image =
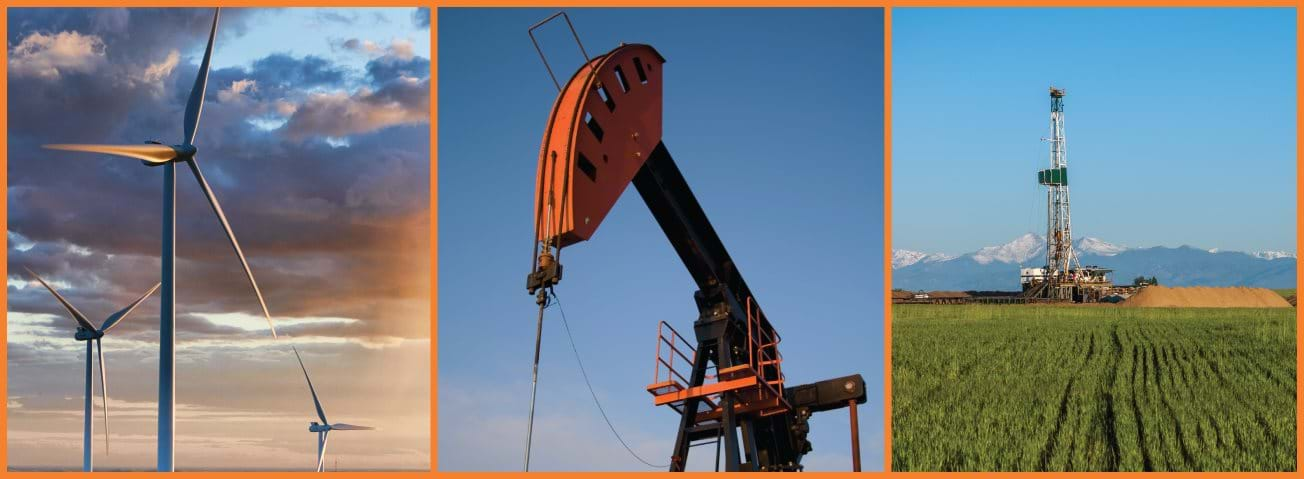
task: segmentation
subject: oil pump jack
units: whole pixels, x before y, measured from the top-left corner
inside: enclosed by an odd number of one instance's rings
[[[649,44],[622,44],[610,52],[588,59],[563,86],[553,105],[540,150],[534,209],[534,251],[526,288],[540,306],[539,329],[550,289],[562,280],[561,250],[589,239],[631,181],[697,285],[693,299],[700,313],[693,325],[695,343],[690,343],[664,321],[659,325],[654,382],[647,387],[655,405],[666,405],[680,414],[678,433],[670,459],[669,471],[684,471],[691,446],[710,444],[722,447],[725,471],[800,471],[802,456],[811,450],[808,420],[812,413],[848,407],[850,411],[853,469],[860,471],[856,405],[867,400],[863,378],[859,374],[796,386],[787,386],[781,369],[780,336],[753,295],[662,141],[662,67],[666,60]],[[536,339],[535,366],[537,372],[539,346]]]

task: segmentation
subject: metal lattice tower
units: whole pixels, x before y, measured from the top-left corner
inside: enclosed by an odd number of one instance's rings
[[[1076,269],[1080,267],[1072,246],[1069,190],[1067,172],[1066,142],[1064,132],[1064,113],[1063,106],[1064,90],[1051,87],[1049,91],[1051,102],[1051,137],[1047,139],[1051,145],[1050,150],[1050,168],[1038,172],[1039,183],[1047,186],[1047,233],[1046,238],[1047,280],[1052,287],[1051,295],[1056,296],[1053,286],[1068,280],[1070,270]]]

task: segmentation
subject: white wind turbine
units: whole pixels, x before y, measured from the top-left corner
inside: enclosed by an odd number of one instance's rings
[[[309,431],[317,433],[317,441],[318,449],[316,467],[316,472],[323,472],[324,454],[328,438],[329,432],[333,430],[372,430],[376,428],[370,427],[346,424],[342,423],[330,424],[325,415],[321,404],[317,396],[297,348],[292,347],[307,381],[314,403],[318,417],[322,423],[314,421],[310,423]]]
[[[259,301],[274,338],[276,334],[269,312],[247,261],[218,202],[203,175],[195,157],[197,150],[193,143],[203,104],[220,8],[215,12],[206,49],[186,106],[183,122],[183,138],[180,144],[170,146],[155,142],[138,145],[74,144],[53,144],[44,146],[49,149],[102,153],[141,160],[147,166],[163,166],[163,206],[161,268],[162,283],[160,323],[160,346],[158,436],[158,471],[174,471],[175,401],[174,371],[175,357],[175,202],[175,163],[182,162],[188,166],[208,200],[227,236]]]
[[[100,374],[106,443],[105,448],[107,454],[109,442],[109,414],[107,400],[107,378],[101,340],[106,333],[124,319],[143,301],[159,288],[158,282],[139,298],[124,308],[106,318],[98,328],[73,306],[49,284],[38,275],[25,267],[27,272],[45,287],[62,305],[79,325],[75,334],[75,340],[87,342],[85,374],[83,446],[83,472],[93,472],[92,441],[93,432],[92,383],[93,370],[92,358],[98,351],[98,361]]]

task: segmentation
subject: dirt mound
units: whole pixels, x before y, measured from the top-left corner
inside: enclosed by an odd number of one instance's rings
[[[1253,308],[1272,307],[1291,307],[1292,305],[1279,295],[1271,290],[1262,288],[1232,287],[1188,287],[1172,288],[1160,286],[1150,286],[1142,289],[1119,305],[1130,307],[1212,307],[1216,308],[1249,307]]]
[[[927,293],[929,298],[936,299],[956,299],[969,298],[970,294],[960,291],[932,291]]]

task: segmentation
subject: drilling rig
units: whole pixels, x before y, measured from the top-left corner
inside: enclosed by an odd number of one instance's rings
[[[532,269],[527,278],[527,289],[540,307],[539,331],[549,291],[562,280],[561,250],[589,239],[631,182],[695,282],[693,298],[699,313],[692,325],[692,342],[663,320],[658,328],[654,381],[646,387],[656,405],[665,405],[680,415],[677,437],[669,458],[669,471],[684,471],[691,447],[713,443],[717,448],[716,469],[723,452],[725,471],[800,471],[802,456],[811,450],[808,419],[813,413],[846,407],[850,409],[853,469],[860,471],[856,406],[866,401],[864,380],[859,374],[796,386],[786,385],[779,348],[780,336],[751,291],[662,140],[662,89],[664,57],[649,44],[623,44],[607,53],[588,59],[558,90],[540,148],[535,188]],[[536,337],[535,369],[537,375],[538,341]]]
[[[1112,285],[1108,277],[1112,270],[1091,266],[1081,266],[1072,245],[1066,142],[1064,130],[1064,104],[1065,90],[1051,86],[1049,90],[1051,102],[1051,136],[1043,139],[1050,143],[1050,168],[1039,170],[1037,174],[1038,183],[1047,187],[1047,199],[1046,266],[1039,268],[1022,268],[1020,274],[1024,297],[1058,301],[1097,302]]]

